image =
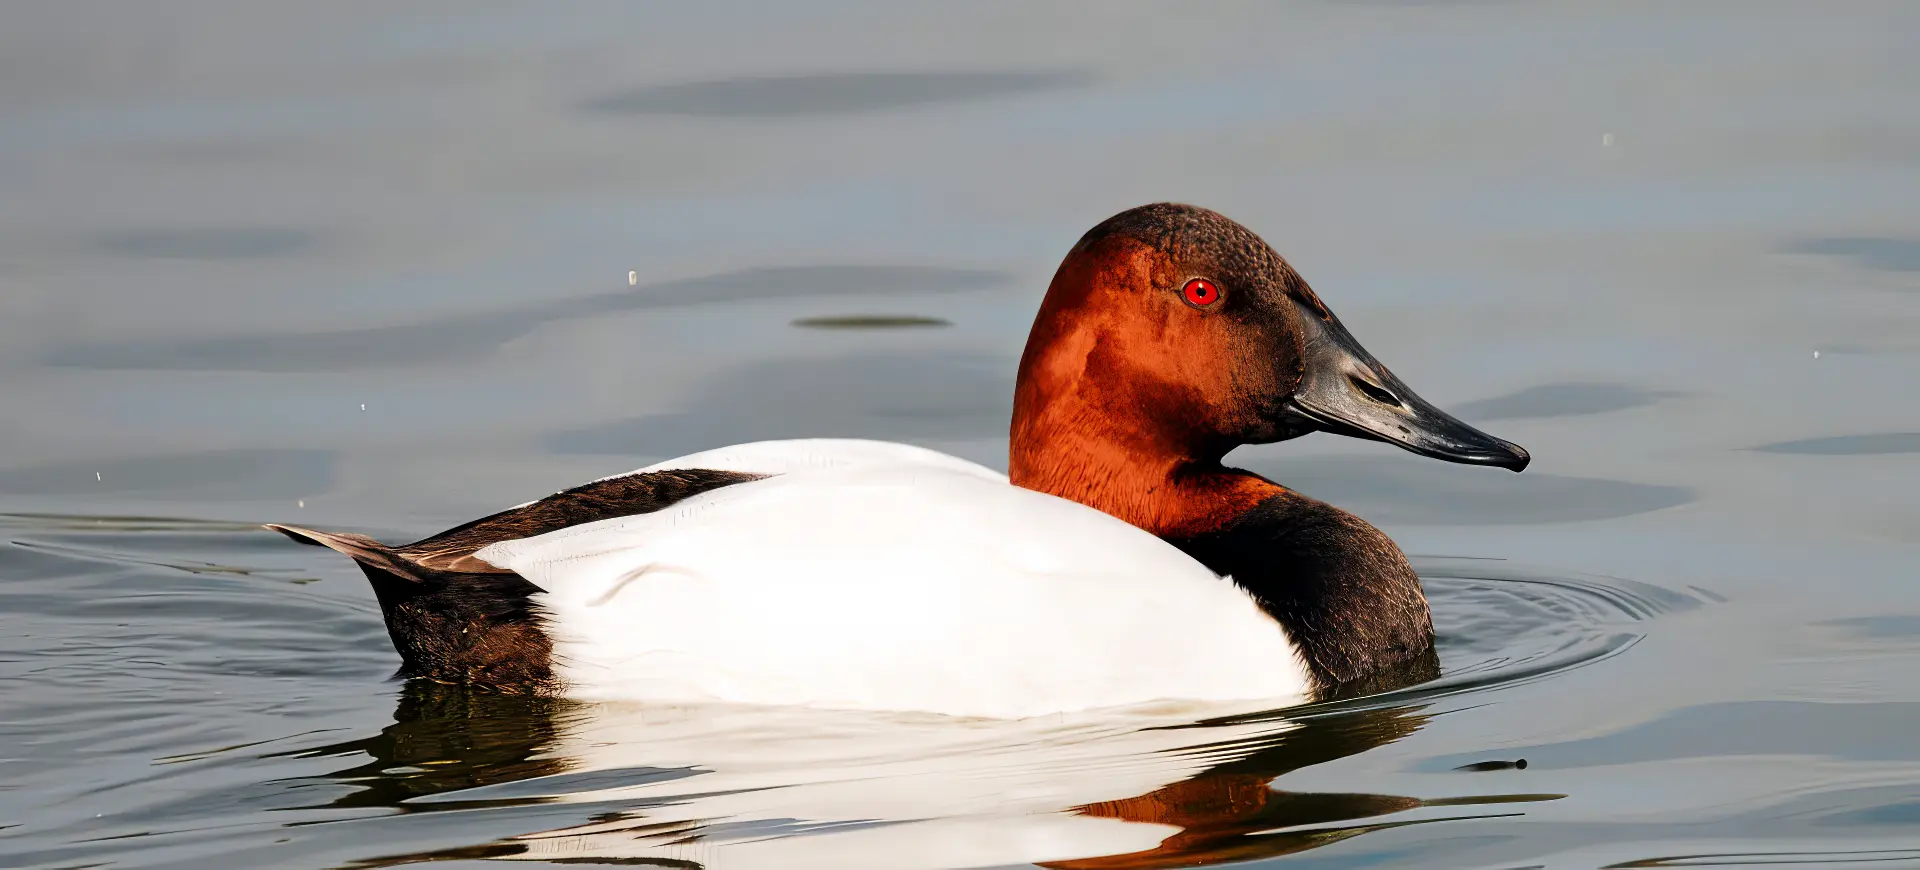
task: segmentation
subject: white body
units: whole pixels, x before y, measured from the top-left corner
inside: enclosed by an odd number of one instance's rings
[[[696,496],[654,513],[602,521],[485,548],[477,556],[539,585],[556,672],[576,698],[792,705],[1013,718],[1175,699],[1298,702],[1309,688],[1306,673],[1286,634],[1243,590],[1152,535],[1092,508],[1010,485],[1002,475],[956,458],[910,446],[857,441],[785,441],[729,447],[642,469],[717,468],[775,475]]]

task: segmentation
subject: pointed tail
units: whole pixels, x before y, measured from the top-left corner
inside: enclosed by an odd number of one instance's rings
[[[426,581],[415,565],[395,553],[393,549],[367,536],[358,534],[323,532],[299,527],[277,524],[264,524],[265,528],[278,532],[300,543],[328,548],[348,556],[361,564],[416,583]]]

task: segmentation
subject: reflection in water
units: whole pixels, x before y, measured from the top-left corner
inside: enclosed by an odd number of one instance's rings
[[[415,810],[406,802],[415,798],[559,773],[567,769],[565,760],[539,757],[537,752],[553,742],[557,734],[555,714],[566,703],[549,699],[470,692],[423,681],[412,681],[403,692],[394,713],[395,722],[376,736],[289,754],[296,758],[365,754],[368,762],[335,772],[330,778],[357,788],[328,804],[335,808],[388,807],[404,812]]]
[[[1422,727],[1429,717],[1411,706],[1379,707],[1283,718],[1244,716],[1206,720],[1202,709],[1165,709],[1004,722],[908,715],[765,709],[592,705],[492,696],[417,681],[406,688],[392,724],[377,736],[307,751],[301,756],[366,755],[370,759],[327,777],[358,788],[328,805],[337,808],[389,807],[402,812],[493,809],[541,804],[581,804],[583,823],[369,861],[368,867],[452,859],[501,859],[707,867],[952,867],[1031,863],[1063,868],[1148,868],[1237,861],[1299,852],[1384,827],[1504,814],[1452,810],[1388,820],[1413,810],[1553,799],[1552,795],[1505,794],[1431,801],[1397,795],[1288,792],[1273,786],[1286,773],[1397,741]]]

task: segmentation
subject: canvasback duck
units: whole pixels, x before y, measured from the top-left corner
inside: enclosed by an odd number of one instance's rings
[[[706,451],[582,485],[399,547],[361,536],[271,525],[275,531],[352,556],[370,580],[406,675],[501,690],[597,699],[798,705],[1010,718],[1174,700],[1297,704],[1433,658],[1430,612],[1416,575],[1392,540],[1360,518],[1221,462],[1230,449],[1323,431],[1379,441],[1442,460],[1523,469],[1530,457],[1518,446],[1480,432],[1423,401],[1363,349],[1286,261],[1250,230],[1206,208],[1161,203],[1128,210],[1095,226],[1068,253],[1043,300],[1018,368],[1007,475],[920,447],[859,440],[770,441]]]

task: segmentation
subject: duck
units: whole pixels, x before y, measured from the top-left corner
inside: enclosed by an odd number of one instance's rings
[[[919,446],[855,439],[768,440],[708,450],[586,483],[401,546],[360,535],[269,523],[268,529],[351,557],[369,580],[402,665],[398,675],[486,690],[590,700],[896,711],[998,720],[1171,703],[1252,704],[1271,710],[1342,694],[1387,674],[1433,671],[1434,627],[1419,577],[1391,538],[1358,516],[1223,462],[1230,450],[1323,432],[1381,442],[1442,461],[1522,470],[1531,459],[1522,447],[1479,431],[1422,399],[1364,349],[1294,268],[1255,233],[1215,210],[1157,202],[1100,221],[1067,252],[1041,301],[1016,373],[1006,473]]]

